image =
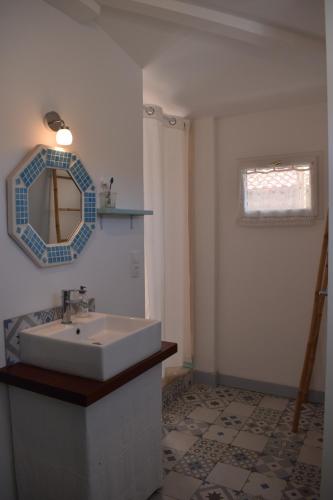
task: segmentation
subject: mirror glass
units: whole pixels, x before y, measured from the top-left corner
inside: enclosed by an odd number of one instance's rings
[[[29,221],[31,225],[42,238],[46,244],[60,243],[69,241],[74,232],[78,227],[82,220],[82,207],[81,192],[78,188],[69,172],[63,169],[45,168],[31,186],[28,193]]]

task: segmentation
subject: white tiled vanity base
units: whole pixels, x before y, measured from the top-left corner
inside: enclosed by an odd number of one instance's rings
[[[94,404],[85,408],[14,387],[9,387],[12,417],[15,463],[19,500],[146,500],[162,484],[161,459],[161,365],[158,365]]]

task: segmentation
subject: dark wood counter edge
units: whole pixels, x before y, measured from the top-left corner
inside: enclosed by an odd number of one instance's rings
[[[145,372],[177,352],[177,344],[163,341],[161,345],[161,350],[148,357],[106,381],[102,382],[48,370],[30,365],[20,363],[0,369],[0,382],[14,386],[74,404],[86,407],[94,403]]]

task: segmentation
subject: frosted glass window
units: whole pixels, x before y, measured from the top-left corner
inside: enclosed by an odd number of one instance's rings
[[[263,222],[270,222],[275,221],[284,222],[304,222],[309,223],[317,214],[316,177],[316,165],[314,161],[295,162],[272,164],[264,166],[242,168],[241,173],[242,212],[241,217],[242,221]]]

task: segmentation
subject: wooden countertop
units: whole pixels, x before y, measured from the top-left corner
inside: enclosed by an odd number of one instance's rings
[[[161,350],[127,369],[108,380],[103,382],[57,372],[22,363],[19,363],[0,369],[0,382],[14,386],[74,404],[86,407],[94,403],[161,362],[177,352],[177,344],[163,341],[161,344]]]

